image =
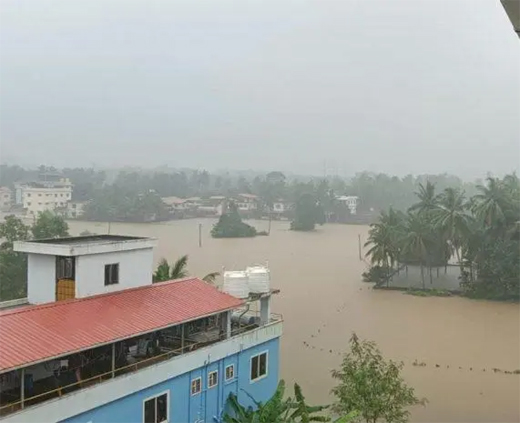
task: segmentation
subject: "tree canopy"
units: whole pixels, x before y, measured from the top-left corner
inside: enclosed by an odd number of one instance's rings
[[[254,227],[243,222],[238,212],[238,210],[234,202],[229,202],[227,212],[222,214],[217,222],[213,227],[211,233],[212,237],[217,238],[232,238],[253,237],[257,235],[257,231]]]
[[[410,207],[406,214],[392,209],[381,213],[377,222],[371,225],[367,245],[372,268],[364,277],[379,283],[389,279],[392,273],[399,264],[418,264],[422,267],[445,266],[451,257],[455,257],[460,269],[461,288],[466,295],[496,299],[509,299],[518,300],[520,296],[520,211],[520,182],[514,173],[501,179],[488,177],[485,185],[477,186],[477,193],[467,200],[464,192],[458,188],[447,187],[437,195],[435,185],[428,183],[420,188],[417,194],[419,201]]]
[[[350,340],[350,350],[344,356],[340,368],[332,371],[333,378],[338,381],[338,385],[331,390],[336,398],[333,408],[338,414],[343,415],[357,411],[366,423],[375,423],[379,421],[384,421],[388,423],[403,423],[408,421],[410,414],[408,407],[419,404],[425,404],[427,400],[416,397],[414,389],[408,386],[400,375],[403,364],[389,360],[385,360],[376,346],[373,342],[359,339],[354,332]]]
[[[68,225],[64,219],[60,216],[55,214],[50,211],[39,212],[37,219],[31,229],[32,234],[34,239],[56,238],[65,237],[69,236]]]

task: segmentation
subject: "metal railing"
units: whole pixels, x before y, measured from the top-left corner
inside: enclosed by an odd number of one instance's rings
[[[159,362],[190,353],[198,349],[238,336],[242,335],[255,329],[261,329],[276,323],[283,321],[282,314],[272,314],[268,323],[261,325],[255,324],[244,326],[240,326],[232,330],[229,337],[225,334],[219,335],[218,339],[208,342],[191,343],[179,348],[149,357],[121,367],[115,368],[109,371],[66,385],[14,401],[0,406],[0,418],[15,412],[34,405],[40,404],[45,401],[46,396],[49,400],[69,394],[62,391],[68,391],[75,388],[84,389],[113,378],[148,367]]]

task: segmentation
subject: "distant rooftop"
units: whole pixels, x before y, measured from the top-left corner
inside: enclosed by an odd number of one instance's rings
[[[100,235],[94,235],[71,237],[33,240],[29,241],[16,241],[14,244],[15,251],[36,254],[52,255],[73,256],[132,250],[155,247],[156,239],[142,237],[102,234]]]

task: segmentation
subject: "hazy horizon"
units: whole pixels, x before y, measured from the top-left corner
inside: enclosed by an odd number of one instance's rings
[[[59,167],[92,166],[117,168],[127,166],[220,169],[279,170],[294,174],[350,176],[364,170],[398,175],[450,173],[470,180],[490,172],[498,176],[520,168],[520,43],[499,1],[482,0],[434,1],[405,0],[264,2],[251,3],[223,0],[212,2],[114,0],[79,2],[59,0],[3,0],[0,15],[0,161],[34,167],[42,163]]]

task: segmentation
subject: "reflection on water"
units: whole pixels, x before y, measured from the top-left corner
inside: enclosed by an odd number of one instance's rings
[[[283,313],[285,321],[281,352],[282,376],[288,383],[297,380],[310,400],[316,402],[329,402],[332,383],[329,370],[338,366],[352,330],[362,337],[375,340],[385,356],[405,362],[404,377],[416,389],[417,395],[429,398],[428,407],[413,408],[413,422],[520,422],[520,375],[502,373],[520,368],[520,309],[518,305],[455,298],[415,297],[396,292],[372,291],[368,285],[361,282],[360,275],[366,265],[358,260],[358,233],[365,241],[368,228],[363,226],[330,225],[322,227],[314,233],[296,233],[288,231],[288,222],[273,222],[271,236],[251,239],[212,239],[209,234],[212,220],[188,220],[156,224],[111,224],[111,233],[158,237],[157,260],[162,256],[172,260],[188,253],[190,274],[202,276],[212,271],[220,271],[223,265],[228,269],[241,268],[256,262],[269,261],[274,286],[283,291],[274,301],[273,311]],[[106,234],[107,223],[70,222],[71,232],[77,234],[84,230]],[[203,223],[203,247],[198,246],[198,224]],[[259,230],[267,229],[267,222],[253,222]]]

